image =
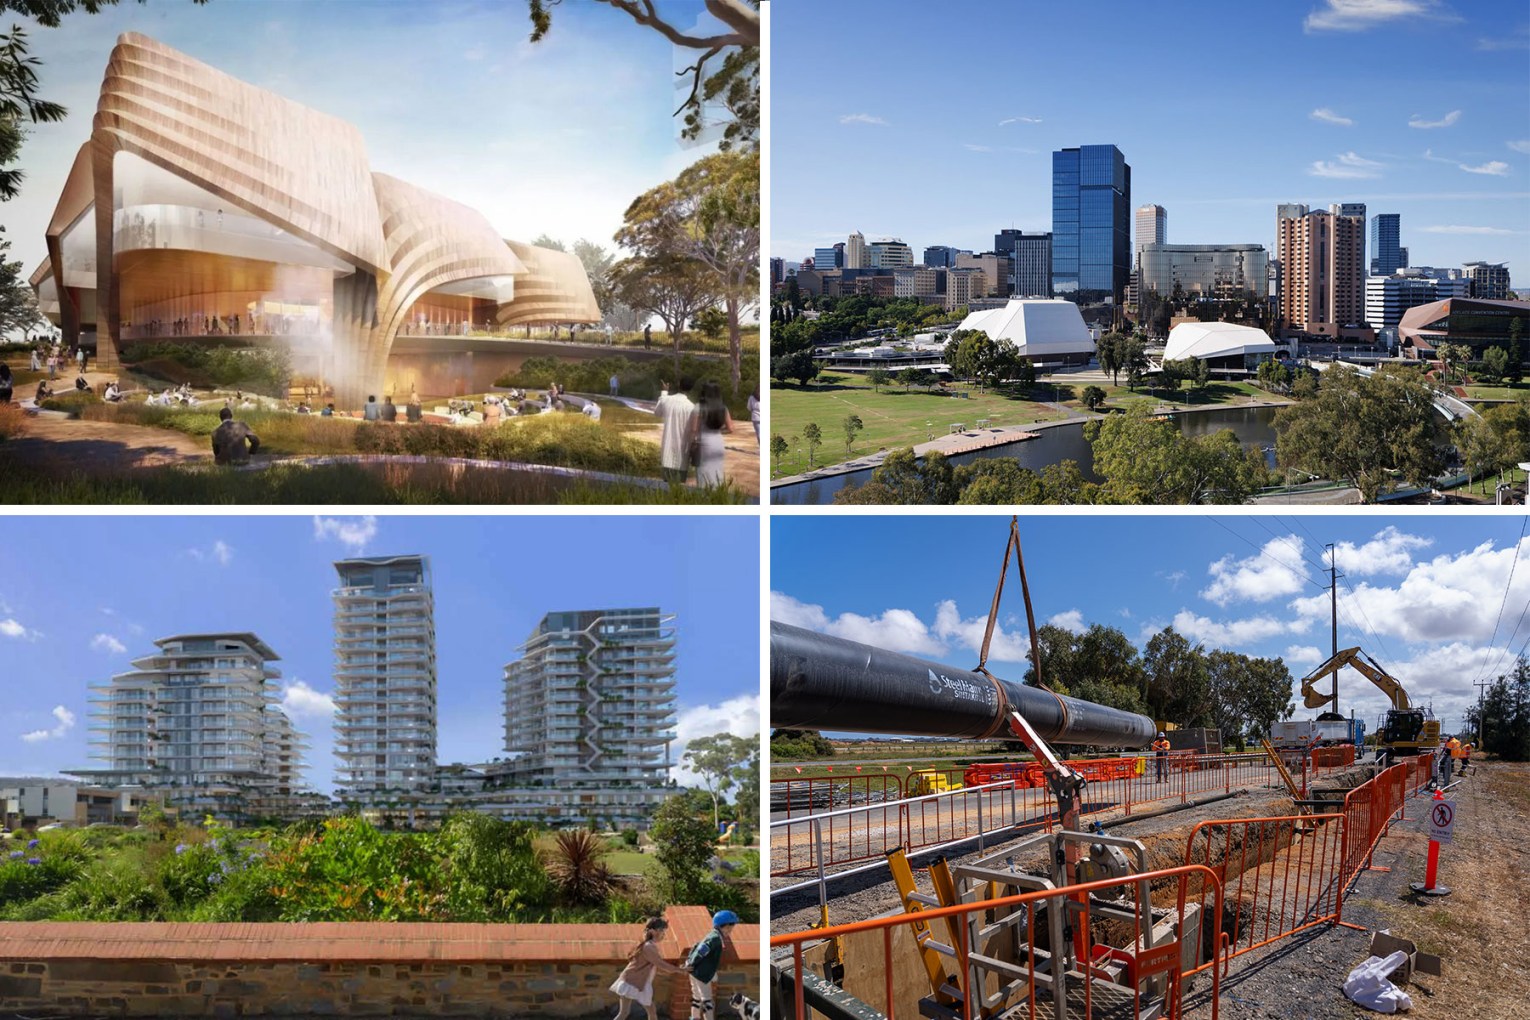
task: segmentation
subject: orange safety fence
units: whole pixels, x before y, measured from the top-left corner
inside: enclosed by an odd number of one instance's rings
[[[902,776],[889,774],[806,777],[772,781],[770,789],[770,808],[773,815],[786,818],[800,817],[818,812],[864,804],[871,804],[902,800],[905,794]]]
[[[1343,813],[1202,821],[1193,828],[1187,840],[1186,864],[1203,864],[1217,874],[1226,902],[1219,904],[1225,939],[1223,958],[1234,957],[1311,927],[1341,918],[1344,852],[1344,814]]]
[[[820,801],[843,794],[863,801],[830,811],[807,814],[785,812],[785,795],[772,790],[771,878],[825,873],[881,860],[889,850],[901,846],[911,853],[1016,828],[1050,827],[1059,821],[1051,791],[1020,786],[1009,780],[918,795],[915,790],[936,784],[923,777],[953,776],[951,770],[912,774],[904,779],[904,800],[876,800],[880,786],[825,785],[816,780],[788,780],[784,782],[810,784]],[[1218,755],[1178,752],[1167,755],[1161,771],[1152,756],[1143,756],[1143,773],[1088,782],[1081,805],[1081,815],[1129,814],[1167,803],[1187,803],[1193,799],[1279,783],[1264,752]],[[896,776],[843,777],[874,782]],[[805,803],[810,794],[797,793],[797,804]]]
[[[863,965],[847,976],[842,990],[893,1020],[901,1013],[917,1018],[919,997],[934,996],[966,1020],[1004,1011],[1013,1020],[1054,1015],[1052,1004],[1039,1002],[1038,989],[1055,995],[1048,947],[1059,948],[1052,933],[1043,927],[1038,951],[1038,923],[1065,916],[1077,903],[1096,893],[1131,912],[1136,921],[1113,921],[1108,945],[1085,912],[1072,921],[1088,958],[1078,962],[1092,977],[1062,976],[1070,1017],[1180,1016],[1185,989],[1184,977],[1204,968],[1201,958],[1223,942],[1220,912],[1209,908],[1222,899],[1217,873],[1203,865],[1183,865],[1142,874],[941,907],[770,937],[770,947],[791,949],[791,1016],[796,1020],[811,1020],[802,976],[809,971],[803,943],[833,940],[843,960],[850,953],[864,960],[880,941],[881,967]],[[943,945],[944,952],[926,948],[925,968],[911,966],[921,944],[902,945],[900,962],[894,960],[894,935],[905,925],[928,945]],[[1210,1019],[1217,1020],[1221,967],[1211,967]],[[942,991],[930,984],[910,986],[909,978],[933,967]],[[972,932],[989,926],[988,939],[974,946]],[[1009,986],[997,1002],[998,986]],[[949,936],[949,946],[935,940]]]
[[[1422,754],[1385,769],[1366,783],[1349,791],[1345,796],[1343,807],[1345,826],[1344,883],[1346,888],[1364,868],[1368,867],[1373,851],[1395,815],[1405,812],[1407,799],[1428,783],[1432,774],[1432,755]]]

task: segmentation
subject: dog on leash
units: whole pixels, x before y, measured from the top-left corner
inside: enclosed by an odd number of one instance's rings
[[[733,995],[730,1000],[730,1005],[743,1020],[759,1020],[760,1012],[758,1003],[739,993]]]

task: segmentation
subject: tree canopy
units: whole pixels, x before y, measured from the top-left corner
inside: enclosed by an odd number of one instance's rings
[[[1256,449],[1245,451],[1233,431],[1227,430],[1208,436],[1186,436],[1173,421],[1157,420],[1146,405],[1138,402],[1123,413],[1087,423],[1083,430],[1093,449],[1095,472],[1105,479],[1100,495],[1103,502],[1138,504],[1242,504],[1266,482],[1262,453]]]
[[[1399,480],[1427,488],[1445,467],[1446,423],[1433,407],[1434,394],[1429,385],[1412,370],[1387,365],[1368,378],[1339,364],[1324,372],[1315,397],[1277,411],[1275,421],[1277,461],[1282,468],[1294,468],[1353,485],[1370,504]]]

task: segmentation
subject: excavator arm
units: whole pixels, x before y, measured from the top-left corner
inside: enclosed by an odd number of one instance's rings
[[[1353,667],[1387,695],[1396,710],[1409,710],[1411,706],[1407,693],[1398,680],[1387,673],[1357,646],[1340,651],[1311,671],[1301,682],[1301,688],[1306,708],[1319,709],[1333,700],[1333,694],[1320,692],[1314,686],[1319,679],[1336,671],[1346,665]]]

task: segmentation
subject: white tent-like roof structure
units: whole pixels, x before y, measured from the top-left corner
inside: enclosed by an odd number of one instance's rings
[[[1207,359],[1250,354],[1273,353],[1277,346],[1263,330],[1227,322],[1180,323],[1170,331],[1164,356],[1165,360]]]
[[[1004,307],[970,313],[957,328],[982,330],[993,340],[1008,340],[1015,344],[1020,356],[1037,357],[1095,352],[1094,342],[1077,305],[1065,299],[1011,299]]]

